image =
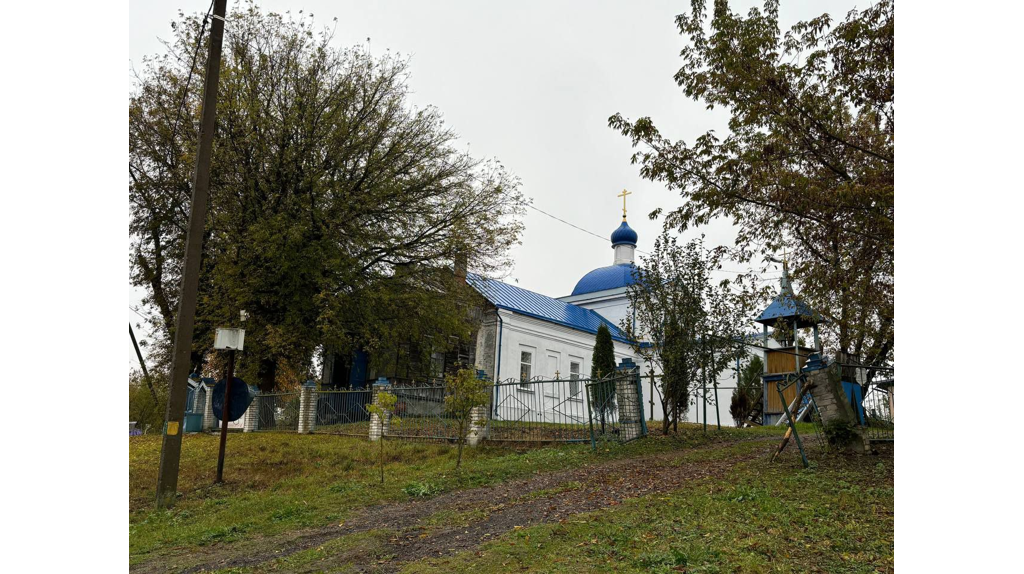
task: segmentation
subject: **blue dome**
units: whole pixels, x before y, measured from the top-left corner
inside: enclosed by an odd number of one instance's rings
[[[624,219],[620,226],[612,233],[611,237],[612,247],[622,244],[633,245],[635,248],[638,238],[637,233],[631,229],[627,222]]]
[[[631,263],[624,263],[595,269],[585,275],[576,285],[571,295],[578,295],[629,286],[637,282],[633,272],[635,266]],[[628,232],[633,232],[627,227]]]

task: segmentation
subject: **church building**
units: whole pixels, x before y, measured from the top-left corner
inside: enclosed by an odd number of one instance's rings
[[[624,210],[622,222],[611,235],[612,264],[589,271],[578,281],[571,294],[555,298],[499,281],[470,274],[466,279],[488,303],[476,341],[475,364],[497,382],[512,379],[526,380],[537,378],[585,378],[590,376],[590,365],[598,327],[602,324],[607,326],[612,335],[617,363],[626,358],[633,359],[645,373],[649,368],[633,351],[625,334],[619,327],[623,320],[634,320],[626,293],[629,286],[634,283],[634,258],[638,235],[627,223]]]

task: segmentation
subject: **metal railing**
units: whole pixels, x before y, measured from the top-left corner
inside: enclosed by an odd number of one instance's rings
[[[256,408],[256,431],[286,431],[297,432],[299,424],[300,396],[299,392],[283,392],[279,393],[261,393],[255,397],[249,408]]]
[[[368,406],[373,402],[373,389],[353,389],[351,390],[322,390],[315,393],[316,401],[315,432],[324,433],[366,437],[369,431],[370,417]]]
[[[590,379],[546,379],[536,377],[526,381],[511,379],[492,385],[490,415],[486,440],[510,442],[585,442],[591,440],[588,422],[587,398],[585,388]]]
[[[862,402],[865,421],[869,441],[894,441],[894,422],[891,390],[876,384],[871,384]]]
[[[390,423],[385,436],[412,439],[439,440],[454,441],[459,439],[457,423],[445,409],[445,386],[434,384],[424,385],[394,385],[386,389],[397,397],[394,413],[400,420],[399,424]]]

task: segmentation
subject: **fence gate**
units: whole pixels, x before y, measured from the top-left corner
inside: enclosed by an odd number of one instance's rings
[[[598,440],[625,443],[647,435],[646,423],[643,414],[639,372],[635,369],[625,369],[598,380],[587,382],[586,389],[588,399],[590,435],[592,446],[596,449]]]
[[[351,390],[325,390],[316,392],[316,415],[315,428],[318,432],[365,437],[369,435],[370,415],[367,409],[368,405],[372,403],[374,392],[370,389],[355,389]]]
[[[869,440],[883,442],[894,442],[893,390],[891,381],[884,381],[870,386],[862,402],[864,419]]]
[[[459,441],[457,423],[446,411],[444,399],[446,390],[443,385],[437,384],[427,385],[400,385],[388,387],[387,391],[395,395],[397,399],[394,412],[401,420],[400,424],[387,426],[386,436],[410,439],[428,439],[448,441]]]
[[[586,442],[589,438],[585,385],[590,380],[577,378],[563,379],[547,379],[536,377],[529,380],[510,380],[495,384],[492,389],[487,441],[522,442]]]
[[[261,393],[255,397],[249,409],[256,408],[257,418],[255,430],[264,431],[286,431],[297,432],[299,424],[300,396],[299,392],[281,392],[279,393]]]

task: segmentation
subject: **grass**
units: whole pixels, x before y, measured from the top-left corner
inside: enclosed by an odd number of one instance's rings
[[[218,437],[210,433],[184,436],[178,487],[179,497],[173,510],[154,510],[155,487],[159,460],[160,436],[131,437],[129,447],[129,547],[131,563],[154,559],[168,550],[197,549],[215,543],[230,543],[343,521],[354,509],[386,501],[402,501],[456,489],[487,485],[527,475],[539,470],[562,470],[605,459],[633,456],[707,443],[712,440],[777,433],[781,429],[724,429],[720,435],[705,437],[698,432],[684,432],[681,439],[639,441],[625,445],[603,445],[594,453],[589,444],[566,445],[526,451],[503,447],[466,448],[461,472],[455,473],[455,448],[446,444],[391,440],[386,443],[385,485],[380,485],[377,467],[377,444],[355,437],[282,433],[232,433],[228,440],[224,484],[214,485]]]
[[[561,523],[517,529],[473,551],[442,559],[434,559],[408,564],[402,572],[423,574],[462,571],[480,574],[507,572],[669,572],[709,573],[730,572],[891,572],[894,567],[894,499],[892,458],[823,456],[811,469],[804,470],[791,458],[788,465],[768,465],[762,460],[741,464],[726,478],[704,479],[674,493],[632,499],[615,508],[576,516]]]

